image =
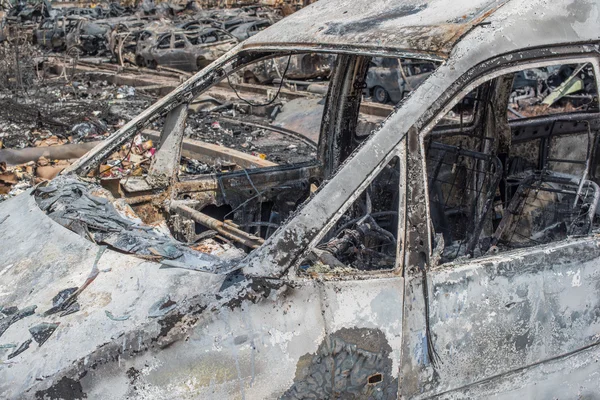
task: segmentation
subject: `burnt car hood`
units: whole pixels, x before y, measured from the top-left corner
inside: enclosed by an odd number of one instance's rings
[[[0,336],[0,393],[7,398],[19,397],[38,381],[56,374],[86,357],[98,348],[134,331],[141,330],[158,338],[165,325],[164,320],[181,308],[189,307],[192,298],[219,291],[226,276],[181,269],[159,269],[160,264],[110,250],[104,251],[97,264],[98,275],[76,299],[81,310],[61,317],[61,313],[43,315],[53,307],[53,298],[66,289],[81,287],[90,275],[100,247],[55,222],[39,209],[30,191],[3,203],[0,208],[0,309],[11,310],[13,316],[24,310],[23,316],[8,324],[7,317],[0,314],[0,328],[7,328]],[[31,328],[40,327],[53,328],[50,336],[41,346]],[[7,354],[13,353],[31,338],[35,339],[25,351],[8,360]]]

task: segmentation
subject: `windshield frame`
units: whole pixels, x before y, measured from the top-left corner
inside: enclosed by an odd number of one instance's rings
[[[339,54],[334,48],[327,51],[308,51],[304,47],[298,48],[292,47],[287,51],[283,49],[274,52],[256,51],[265,49],[241,50],[239,44],[214,63],[196,74],[173,91],[140,114],[62,173],[84,176],[99,162],[110,156],[113,151],[153,122],[167,114],[180,105],[190,103],[196,98],[224,79],[226,75],[237,71],[257,61],[297,54],[314,53]],[[239,264],[239,268],[244,267],[252,256],[263,251],[272,244],[271,238],[279,237],[278,231],[285,232],[289,224],[297,215],[302,213],[307,204],[314,200],[312,194],[305,202],[298,206],[295,212],[289,216],[263,245],[246,255]],[[379,167],[371,171],[371,175],[361,183],[361,189],[356,192],[361,193],[392,158],[396,157],[400,158],[401,175],[404,175],[406,160],[402,146],[398,146],[395,150],[380,158]],[[395,274],[402,270],[404,256],[399,253],[395,269],[369,272],[358,271],[351,276],[360,275],[377,276]],[[376,139],[377,133],[390,117],[388,116],[373,132],[368,139],[363,141],[348,157],[341,167],[352,162],[359,149],[367,142],[372,142]],[[321,238],[351,204],[354,199],[351,199],[330,219],[326,227],[322,229],[312,243]],[[403,253],[404,231],[404,222],[399,222],[398,251]],[[397,54],[374,54],[370,52],[363,57],[374,57],[403,58]],[[305,253],[310,247],[308,242],[303,245],[299,244],[293,251],[296,255],[300,252]],[[410,93],[397,105],[391,116],[411,97]],[[335,173],[331,179],[324,182],[316,192],[335,181]],[[402,208],[406,204],[403,198],[400,202]],[[419,60],[430,61],[430,56]],[[401,218],[404,213],[400,208],[399,214]],[[405,191],[400,190],[402,199]],[[330,93],[326,96],[329,100]]]

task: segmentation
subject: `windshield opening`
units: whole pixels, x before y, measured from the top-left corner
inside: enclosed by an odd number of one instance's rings
[[[223,68],[207,68],[214,78],[207,90],[199,91],[162,114],[148,116],[145,125],[87,172],[85,177],[62,176],[37,192],[38,205],[54,219],[89,240],[121,251],[157,261],[167,266],[197,269],[215,272],[215,260],[237,260],[259,247],[300,208],[344,160],[362,143],[408,94],[422,83],[436,67],[434,63],[415,60],[316,53],[282,53],[242,65],[234,62]],[[393,212],[377,223],[386,225]]]

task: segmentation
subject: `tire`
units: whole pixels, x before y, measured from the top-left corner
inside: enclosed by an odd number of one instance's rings
[[[156,61],[154,60],[150,60],[148,63],[148,67],[151,69],[157,69],[158,65]]]
[[[390,98],[389,94],[384,88],[380,86],[376,86],[373,90],[373,95],[372,97],[374,101],[380,103],[385,104],[389,102]]]

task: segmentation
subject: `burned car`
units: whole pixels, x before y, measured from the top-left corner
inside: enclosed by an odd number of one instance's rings
[[[66,9],[62,15],[65,16],[78,16],[83,17],[89,19],[98,19],[103,17],[103,12],[102,8],[98,7],[94,8],[84,8],[72,7]]]
[[[396,2],[328,0],[314,3],[240,44],[139,115],[52,180],[0,205],[0,355],[0,390],[5,398],[280,398],[284,399],[373,398],[594,398],[600,391],[598,372],[600,257],[598,163],[599,110],[597,98],[581,107],[544,103],[531,118],[507,119],[514,78],[519,71],[566,65],[578,79],[582,70],[591,75],[598,94],[600,5],[585,0],[560,0],[547,7],[543,0],[437,0]],[[189,120],[200,96],[256,62],[316,51],[336,56],[317,129],[314,155],[300,163],[274,165],[261,157],[235,153],[223,146],[195,145],[185,140],[186,131],[200,129]],[[373,57],[436,62],[437,68],[368,135],[356,135],[367,73]],[[151,127],[161,127],[148,173],[103,181],[108,159],[113,170],[123,164],[138,135]],[[286,91],[274,85],[267,101],[250,100],[242,119],[273,106]],[[185,172],[180,163],[194,145],[196,158],[209,166],[203,171]],[[472,92],[472,108],[456,107]]]
[[[33,43],[52,50],[63,50],[67,49],[67,35],[73,31],[76,27],[86,20],[85,18],[78,16],[58,16],[60,17],[49,18],[42,21],[33,31],[32,41]]]
[[[224,54],[234,46],[237,40],[226,32],[220,29],[211,27],[203,27],[196,31],[169,31],[160,35],[143,36],[139,39],[145,43],[138,46],[136,57],[138,65],[153,68],[163,66],[188,71],[197,71],[203,68]]]
[[[47,18],[53,18],[60,15],[60,11],[53,8],[48,0],[43,0],[33,3],[29,3],[25,1],[17,1],[7,12],[6,16],[9,20],[27,23],[33,22],[34,23],[38,23]]]
[[[366,89],[367,93],[376,102],[385,104],[391,102],[395,104],[401,101],[405,95],[409,93],[430,75],[435,69],[434,63],[421,61],[399,64],[398,59],[394,60],[379,58],[374,58],[371,62],[371,67],[368,72],[366,80]]]
[[[248,22],[246,22],[234,27],[233,29],[230,29],[230,33],[239,40],[242,41],[252,36],[265,29],[271,25],[270,21],[265,19]]]
[[[109,32],[111,32],[111,25],[104,20],[90,20],[82,19],[70,29],[66,36],[66,45],[68,50],[76,48],[80,54],[89,55],[101,55],[109,52],[108,39]]]

